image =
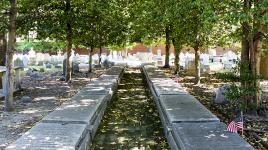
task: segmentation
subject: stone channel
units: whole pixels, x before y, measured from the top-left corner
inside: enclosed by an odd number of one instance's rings
[[[127,69],[123,75],[119,84],[118,89],[106,111],[96,135],[90,147],[91,150],[96,149],[152,149],[168,149],[168,145],[165,139],[164,132],[161,123],[160,118],[153,100],[150,96],[148,92],[140,70],[138,69]]]

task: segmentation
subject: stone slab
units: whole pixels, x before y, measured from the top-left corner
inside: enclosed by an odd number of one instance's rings
[[[86,95],[109,95],[109,94],[111,95],[113,93],[112,88],[107,88],[103,86],[99,86],[91,85],[93,86],[88,86],[79,91],[79,94]]]
[[[90,87],[94,86],[95,87],[102,87],[108,89],[113,89],[115,87],[116,83],[111,81],[106,81],[98,80],[94,80],[96,81],[90,82],[90,83],[86,85],[86,87]]]
[[[152,72],[147,72],[148,76],[148,77],[153,78],[165,78],[169,77],[162,72],[158,72],[154,71]]]
[[[101,108],[104,102],[106,104],[105,95],[90,95],[78,94],[73,97],[71,102],[62,105],[54,111],[49,114],[45,117],[43,118],[42,122],[51,123],[60,122],[58,123],[64,122],[73,123],[90,124],[95,115],[97,115]]]
[[[169,78],[154,78],[156,79],[151,79],[151,81],[153,85],[155,91],[158,96],[163,95],[175,95],[188,94],[188,92],[178,83],[177,83],[173,80]]]
[[[110,75],[118,75],[118,76],[122,73],[123,69],[123,67],[115,66],[107,70],[105,74]]]
[[[79,147],[85,147],[85,145],[81,145],[81,144],[85,144],[89,142],[82,141],[87,138],[88,131],[87,133],[87,128],[85,124],[67,124],[45,123],[38,123],[15,142],[6,148],[6,150],[60,150],[67,150],[82,149]]]
[[[119,76],[117,75],[108,75],[104,74],[100,76],[97,80],[97,81],[106,82],[110,82],[117,83],[119,79]]]
[[[219,122],[219,119],[206,108],[197,100],[192,96],[188,94],[184,95],[161,95],[159,99],[161,107],[166,114],[170,123],[181,122],[200,122],[204,121],[205,122],[214,121]]]
[[[253,150],[255,149],[238,135],[238,134],[225,131],[227,126],[223,123],[217,122],[207,122],[205,123],[179,123],[173,124],[173,132],[175,136],[176,141],[179,143],[180,147],[179,149],[186,150]]]

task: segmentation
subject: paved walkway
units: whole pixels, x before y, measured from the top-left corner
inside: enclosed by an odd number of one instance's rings
[[[138,150],[147,149],[162,149],[168,149],[168,146],[164,136],[163,131],[158,113],[153,101],[148,95],[146,88],[142,79],[142,75],[140,70],[126,70],[118,87],[118,91],[108,107],[106,112],[95,137],[90,149],[132,149],[140,149]]]

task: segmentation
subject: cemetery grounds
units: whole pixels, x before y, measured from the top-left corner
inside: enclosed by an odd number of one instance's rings
[[[103,73],[106,69],[94,69],[91,78],[87,78],[85,73],[75,73],[71,83],[67,83],[59,80],[62,76],[62,68],[55,68],[54,66],[50,69],[45,69],[41,66],[28,66],[33,71],[24,71],[22,74],[22,90],[15,93],[14,96],[14,103],[16,110],[13,112],[3,112],[3,106],[4,102],[2,97],[0,103],[0,150],[4,149],[8,145],[12,143],[27,131],[45,116],[56,108],[64,102],[68,101],[74,95],[89,82]]]
[[[231,104],[225,103],[227,104],[215,104],[214,101],[216,94],[216,89],[221,86],[227,83],[225,83],[216,78],[212,75],[204,75],[201,79],[201,85],[194,85],[195,78],[193,76],[189,76],[185,74],[182,74],[179,79],[183,86],[190,94],[194,96],[205,106],[223,122],[227,124],[231,122],[234,118],[234,108]],[[268,80],[261,81],[261,85],[263,92],[263,104],[266,111],[264,112],[262,116],[254,116],[244,115],[244,126],[245,130],[243,135],[239,134],[256,149],[260,150],[264,150],[268,149]],[[163,69],[168,76],[172,78],[175,78],[171,69]]]

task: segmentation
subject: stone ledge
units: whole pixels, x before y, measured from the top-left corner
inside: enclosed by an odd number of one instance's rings
[[[85,88],[80,91],[72,98],[70,102],[65,103],[52,112],[42,119],[40,123],[37,124],[31,129],[16,141],[6,148],[9,150],[27,149],[28,150],[44,150],[66,149],[87,150],[89,144],[92,140],[95,134],[103,116],[107,106],[107,104],[111,99],[114,91],[116,90],[118,82],[119,82],[123,71],[123,67],[115,67],[117,71],[110,71],[114,68],[109,69],[109,74],[119,74],[117,75],[104,75],[96,80],[88,84]]]
[[[151,93],[157,106],[168,143],[172,150],[193,150],[198,149],[203,150],[226,150],[224,149],[233,150],[245,150],[243,149],[251,150],[255,149],[237,134],[231,133],[225,131],[226,125],[220,122],[218,118],[208,110],[197,100],[192,96],[179,90],[175,91],[181,87],[181,86],[176,83],[172,83],[171,79],[163,78],[165,77],[157,78],[150,78],[149,73],[162,74],[158,72],[160,71],[155,72],[153,71],[154,67],[143,66],[142,69]],[[169,85],[165,85],[168,83]]]
[[[64,104],[52,112],[42,119],[42,122],[50,123],[53,122],[55,123],[60,122],[67,122],[85,124],[90,124],[92,118],[93,118],[96,113],[98,113],[104,103],[105,95],[87,95],[91,98],[86,97],[81,94],[79,94],[74,97],[70,103]]]
[[[219,119],[213,114],[197,100],[192,96],[188,94],[184,95],[161,95],[159,98],[160,104],[163,110],[166,114],[170,123],[181,122],[206,122],[215,121],[219,122]]]
[[[6,150],[45,150],[66,149],[84,149],[86,145],[85,144],[90,140],[88,131],[86,129],[86,125],[84,124],[67,124],[43,123],[38,123],[31,129],[27,132],[14,143],[6,148]]]
[[[217,122],[212,122],[208,123],[179,123],[173,124],[173,129],[172,131],[174,136],[177,136],[174,138],[182,150],[192,150],[196,149],[213,150],[254,150],[254,148],[243,139],[236,133],[232,133],[225,131],[226,127],[227,126],[223,123]]]

